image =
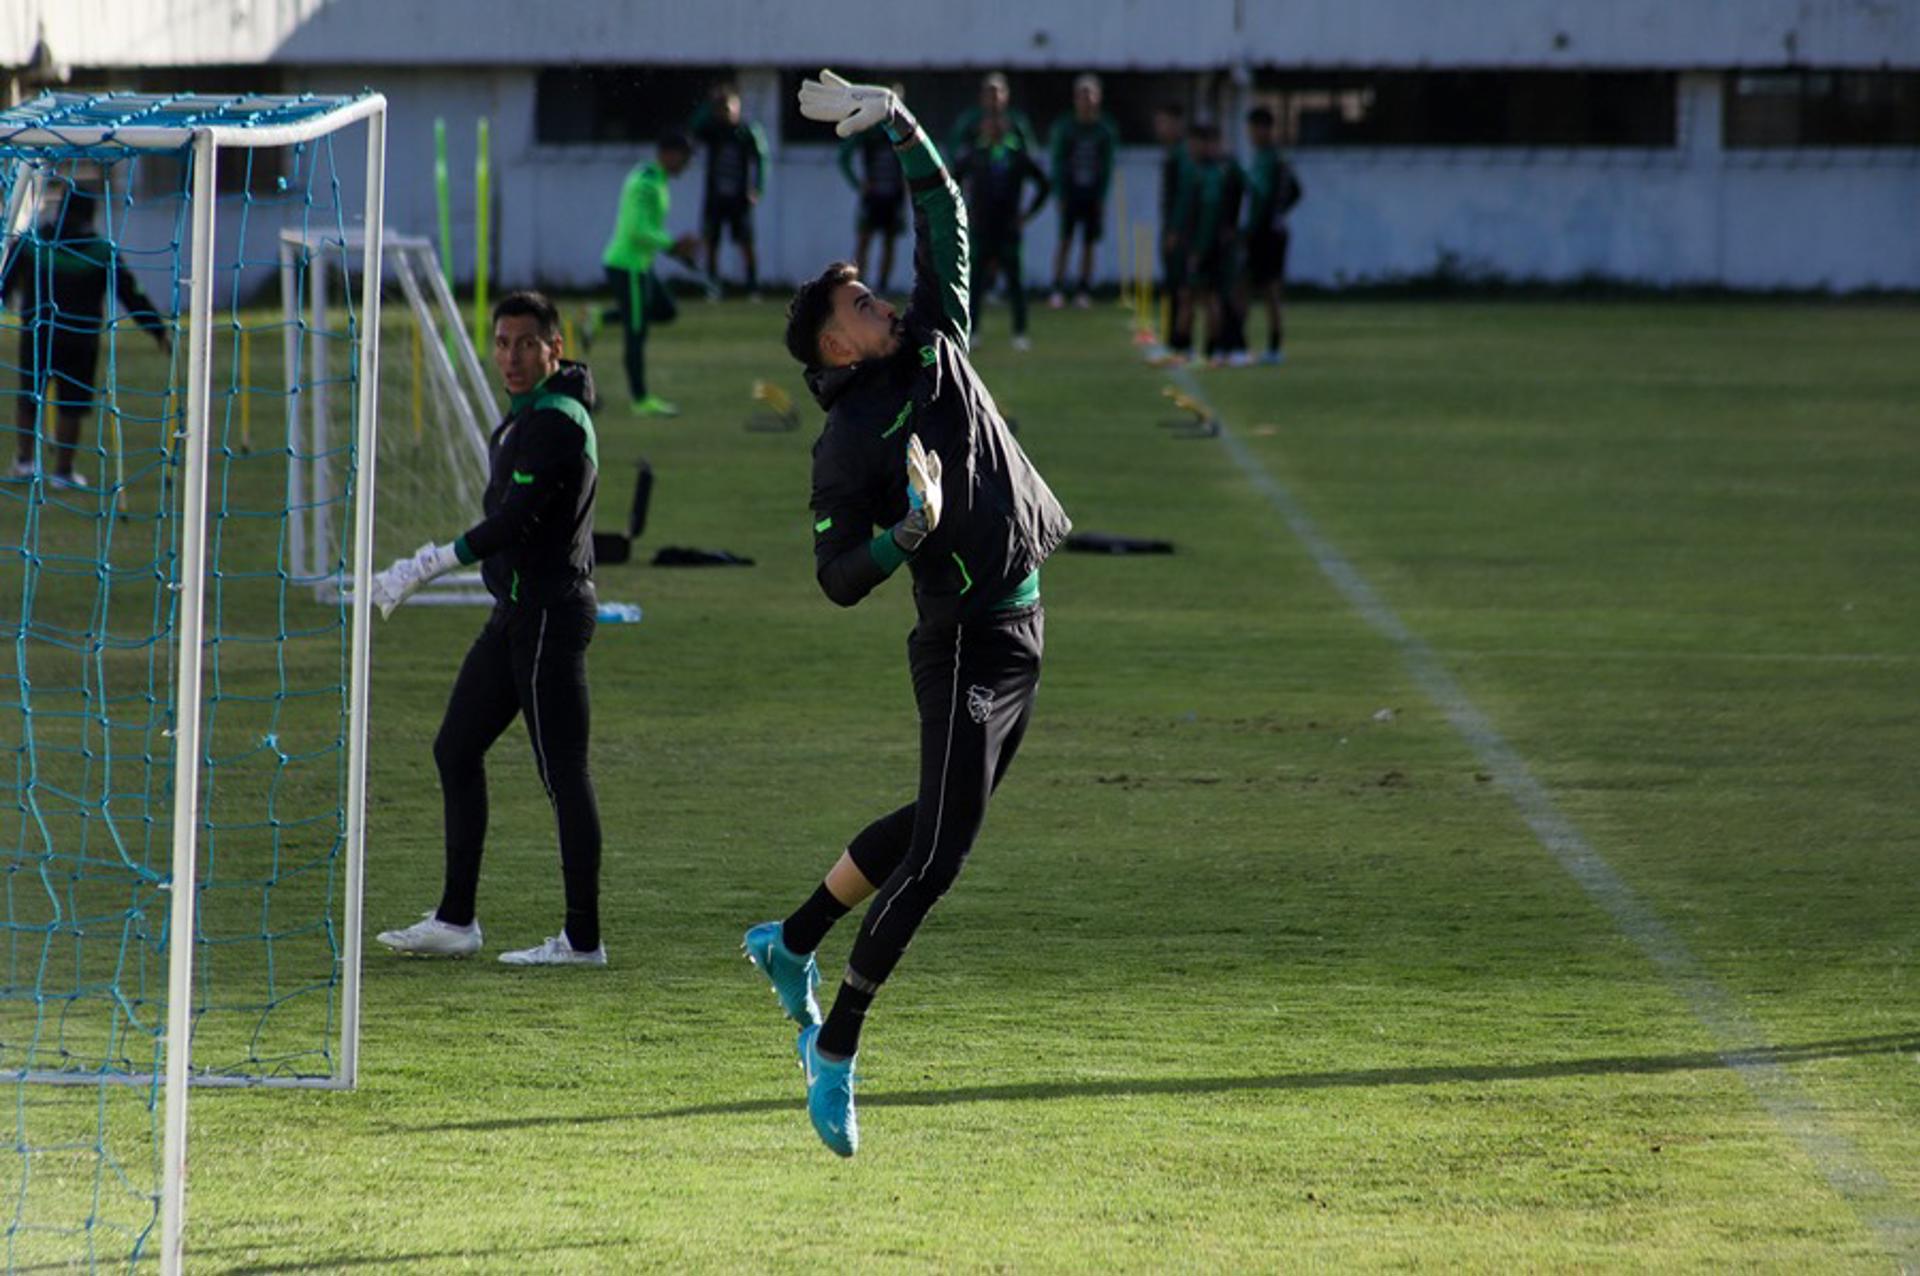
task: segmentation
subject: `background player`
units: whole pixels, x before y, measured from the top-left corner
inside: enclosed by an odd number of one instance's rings
[[[1214,365],[1247,363],[1237,302],[1239,258],[1239,225],[1246,177],[1235,159],[1225,151],[1218,125],[1202,121],[1190,130],[1191,163],[1181,207],[1175,212],[1188,253],[1187,273],[1189,284],[1183,299],[1189,314],[1181,329],[1190,333],[1192,312],[1203,311],[1208,319],[1206,354]]]
[[[1009,132],[1009,118],[1003,114],[988,114],[981,120],[980,144],[960,158],[955,170],[965,192],[972,242],[978,249],[979,259],[972,278],[972,327],[977,332],[985,298],[997,275],[1005,280],[1010,305],[1014,350],[1030,350],[1023,258],[1024,229],[1047,200],[1052,185],[1030,151]],[[1022,202],[1029,184],[1034,189],[1032,203],[1023,209]]]
[[[1277,365],[1284,360],[1283,303],[1284,279],[1289,239],[1287,216],[1301,198],[1304,191],[1295,173],[1279,149],[1275,116],[1268,107],[1256,107],[1246,115],[1253,150],[1248,178],[1248,216],[1246,224],[1246,274],[1250,295],[1263,300],[1268,320],[1268,342],[1261,362]],[[1240,308],[1243,325],[1249,307],[1243,302]]]
[[[853,606],[905,563],[912,574],[918,619],[909,641],[911,677],[920,718],[920,773],[916,800],[876,820],[855,837],[818,889],[784,922],[767,922],[748,930],[744,946],[802,1029],[798,1040],[814,1129],[833,1151],[848,1157],[858,1148],[852,1073],[865,1013],[930,909],[956,878],[1026,729],[1039,678],[1043,644],[1038,569],[1069,530],[1067,517],[1019,446],[967,358],[969,249],[967,221],[957,188],[914,120],[885,88],[851,85],[826,72],[802,85],[801,110],[810,119],[836,121],[841,135],[883,126],[899,150],[915,203],[916,256],[913,298],[904,316],[860,284],[851,263],[835,263],[799,289],[788,312],[787,344],[828,416],[813,456],[816,578],[835,603]],[[822,1026],[812,992],[819,976],[812,954],[833,923],[871,895],[875,902],[865,915],[832,1010]]]
[[[644,347],[652,327],[671,322],[678,312],[670,293],[652,272],[653,260],[662,250],[689,262],[700,241],[694,235],[675,238],[665,229],[670,205],[669,180],[683,172],[691,159],[691,143],[685,135],[673,131],[661,138],[655,160],[635,166],[623,184],[614,232],[603,253],[603,266],[616,303],[598,318],[620,323],[624,340],[624,364],[635,415],[646,417],[675,416],[677,406],[648,392]],[[591,321],[584,327],[589,343],[597,324]]]
[[[22,479],[33,477],[40,467],[36,449],[43,404],[58,405],[48,483],[57,488],[77,489],[91,486],[87,477],[75,469],[75,457],[84,422],[93,405],[101,339],[119,305],[170,354],[172,346],[170,329],[117,255],[112,244],[94,231],[99,196],[68,187],[25,251],[14,262],[6,292],[17,297],[22,324],[19,348],[20,394],[16,409],[16,456],[11,476]]]
[[[597,604],[593,583],[592,527],[597,483],[597,445],[590,413],[596,399],[587,365],[565,360],[559,312],[539,293],[515,292],[495,305],[493,357],[511,401],[490,442],[490,472],[482,520],[449,544],[430,544],[375,577],[372,596],[385,615],[430,580],[461,565],[478,562],[496,606],[461,664],[434,747],[444,798],[446,859],[442,901],[422,922],[379,934],[378,941],[404,954],[463,957],[479,951],[484,940],[476,915],[477,886],[488,820],[485,754],[517,716],[524,714],[541,783],[556,814],[567,914],[560,933],[531,948],[501,954],[501,962],[518,965],[606,965],[597,904],[602,831],[588,763],[589,707],[586,652],[596,626]]]
[[[745,287],[750,294],[757,289],[757,265],[753,213],[762,195],[768,164],[767,142],[759,124],[743,121],[740,95],[732,84],[715,85],[708,99],[695,111],[687,131],[707,148],[702,224],[708,276],[719,281],[719,250],[722,233],[730,234],[741,253]]]
[[[1053,289],[1048,305],[1056,310],[1065,306],[1066,268],[1077,229],[1082,238],[1076,305],[1084,309],[1091,305],[1090,288],[1095,247],[1102,235],[1106,201],[1111,183],[1118,140],[1117,126],[1101,110],[1101,85],[1097,75],[1083,74],[1075,81],[1073,111],[1055,122],[1050,140],[1052,177],[1060,212],[1060,232],[1054,260]]]

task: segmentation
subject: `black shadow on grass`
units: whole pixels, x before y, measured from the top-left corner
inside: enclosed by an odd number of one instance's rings
[[[1713,1052],[1641,1056],[1613,1056],[1493,1065],[1409,1067],[1265,1075],[1115,1079],[1098,1081],[991,1085],[927,1090],[860,1093],[862,1107],[924,1107],[966,1103],[1302,1090],[1350,1087],[1412,1086],[1614,1075],[1645,1075],[1720,1068],[1745,1064],[1790,1064],[1826,1059],[1920,1050],[1920,1030],[1893,1034],[1763,1047],[1725,1054]],[[530,1116],[392,1128],[395,1133],[472,1132],[789,1111],[801,1103],[798,1091],[791,1097],[695,1105],[652,1111],[583,1115]]]
[[[521,1247],[451,1250],[405,1254],[338,1254],[298,1261],[241,1265],[220,1269],[228,1276],[268,1276],[275,1273],[330,1272],[359,1267],[379,1267],[418,1264],[436,1265],[452,1260],[464,1261],[511,1258],[525,1259],[525,1270],[537,1270],[540,1265],[534,1261],[534,1255],[625,1247],[635,1242],[608,1240]],[[195,1249],[189,1247],[188,1254],[198,1263],[221,1251],[217,1249]]]

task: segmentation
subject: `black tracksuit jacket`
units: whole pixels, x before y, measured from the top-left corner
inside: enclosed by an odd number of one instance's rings
[[[944,503],[940,523],[908,560],[921,624],[947,626],[986,616],[1013,594],[1063,540],[1072,525],[1062,507],[1020,447],[968,359],[969,230],[959,191],[929,140],[910,122],[887,125],[909,183],[915,210],[915,281],[911,302],[901,321],[901,348],[889,357],[836,368],[809,368],[806,381],[828,417],[814,449],[812,497],[817,577],[826,595],[841,606],[853,606],[888,576],[899,559],[888,530],[908,513],[905,467],[907,441],[913,434],[942,459]]]
[[[590,371],[584,364],[564,360],[558,370],[531,391],[513,397],[506,416],[490,437],[490,475],[483,502],[484,518],[456,541],[455,550],[462,562],[480,561],[486,587],[500,604],[537,606],[559,598],[589,581],[593,570],[592,529],[597,482],[597,444],[590,413],[596,402]]]

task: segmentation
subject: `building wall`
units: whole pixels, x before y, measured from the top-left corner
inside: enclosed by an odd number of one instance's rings
[[[83,66],[245,63],[260,61],[348,66],[525,65],[577,62],[723,62],[742,66],[881,61],[905,67],[942,65],[1219,67],[1240,64],[1395,66],[1539,66],[1920,65],[1920,5],[1903,0],[1462,0],[1440,5],[1428,0],[971,0],[967,3],[871,5],[864,0],[700,0],[352,0],[11,0],[0,8],[0,63],[22,62],[41,29],[60,60]]]
[[[388,220],[397,229],[434,234],[433,119],[449,121],[456,273],[473,274],[473,121],[486,114],[493,130],[495,280],[593,286],[622,178],[650,147],[538,145],[533,136],[535,67],[568,59],[745,63],[740,77],[750,117],[778,118],[781,66],[837,59],[851,29],[892,62],[1231,67],[1235,64],[1728,66],[1743,63],[1920,66],[1920,4],[1862,0],[1626,0],[1601,6],[1568,0],[1462,0],[1480,21],[1423,0],[1043,0],[892,8],[861,20],[844,0],[803,8],[773,0],[709,0],[701,5],[561,0],[536,8],[518,0],[17,0],[0,6],[0,59],[24,60],[43,36],[58,61],[90,66],[278,61],[287,88],[350,93],[371,82],[389,96]],[[1662,151],[1306,148],[1295,157],[1308,193],[1294,220],[1293,277],[1330,285],[1418,275],[1442,265],[1539,281],[1598,275],[1656,284],[1920,289],[1920,150],[1722,151],[1719,144],[1722,71],[1681,74],[1680,146]],[[763,277],[791,280],[853,249],[853,198],[834,166],[832,141],[788,145],[769,127],[775,158],[759,220]],[[1121,173],[1134,218],[1152,223],[1158,156],[1144,149],[1124,155]],[[1038,283],[1050,273],[1056,221],[1049,209],[1027,236],[1027,276]],[[674,229],[696,228],[701,177],[697,164],[675,187]],[[1100,255],[1102,280],[1122,274],[1119,235],[1110,233]]]
[[[1719,75],[1699,73],[1682,77],[1681,146],[1670,150],[1307,149],[1294,157],[1308,194],[1294,216],[1291,277],[1333,287],[1433,272],[1447,258],[1459,269],[1525,280],[1562,281],[1598,276],[1658,285],[1721,285],[1742,288],[1920,289],[1920,151],[1721,151],[1719,144]],[[395,229],[434,234],[433,120],[449,120],[456,273],[472,276],[474,123],[479,113],[490,116],[493,146],[495,278],[500,285],[596,286],[621,181],[651,149],[621,146],[540,146],[533,139],[533,72],[428,70],[384,73],[379,80],[389,99],[388,221]],[[836,167],[833,143],[784,145],[773,135],[773,167],[757,220],[764,278],[790,281],[852,252],[854,200]],[[1144,147],[1123,153],[1118,182],[1132,221],[1156,222],[1158,153]],[[1030,228],[1026,243],[1026,276],[1040,285],[1049,279],[1057,221],[1050,206]],[[697,230],[702,172],[698,162],[673,186],[673,229]],[[779,90],[777,75],[762,71],[742,77],[750,115],[770,116]],[[1102,282],[1114,281],[1123,267],[1111,214],[1099,259]],[[331,73],[304,79],[299,87],[346,92],[358,77]],[[722,269],[738,274],[730,248]]]

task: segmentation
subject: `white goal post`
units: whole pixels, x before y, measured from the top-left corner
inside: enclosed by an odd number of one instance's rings
[[[336,275],[345,288],[356,265],[379,260],[381,287],[398,286],[404,331],[388,330],[408,347],[392,350],[382,373],[389,395],[381,441],[384,485],[374,522],[376,567],[414,550],[424,539],[447,536],[479,514],[487,482],[489,433],[500,412],[432,243],[423,237],[385,232],[378,256],[367,253],[365,232],[348,230],[343,254],[336,237],[290,226],[281,232],[279,251],[283,360],[287,385],[302,384],[306,391],[286,398],[291,571],[323,600],[351,587],[328,550],[337,536],[332,523],[341,493],[337,442],[353,420],[335,400],[330,373],[329,309]],[[408,600],[420,604],[493,604],[476,569],[443,575]]]

